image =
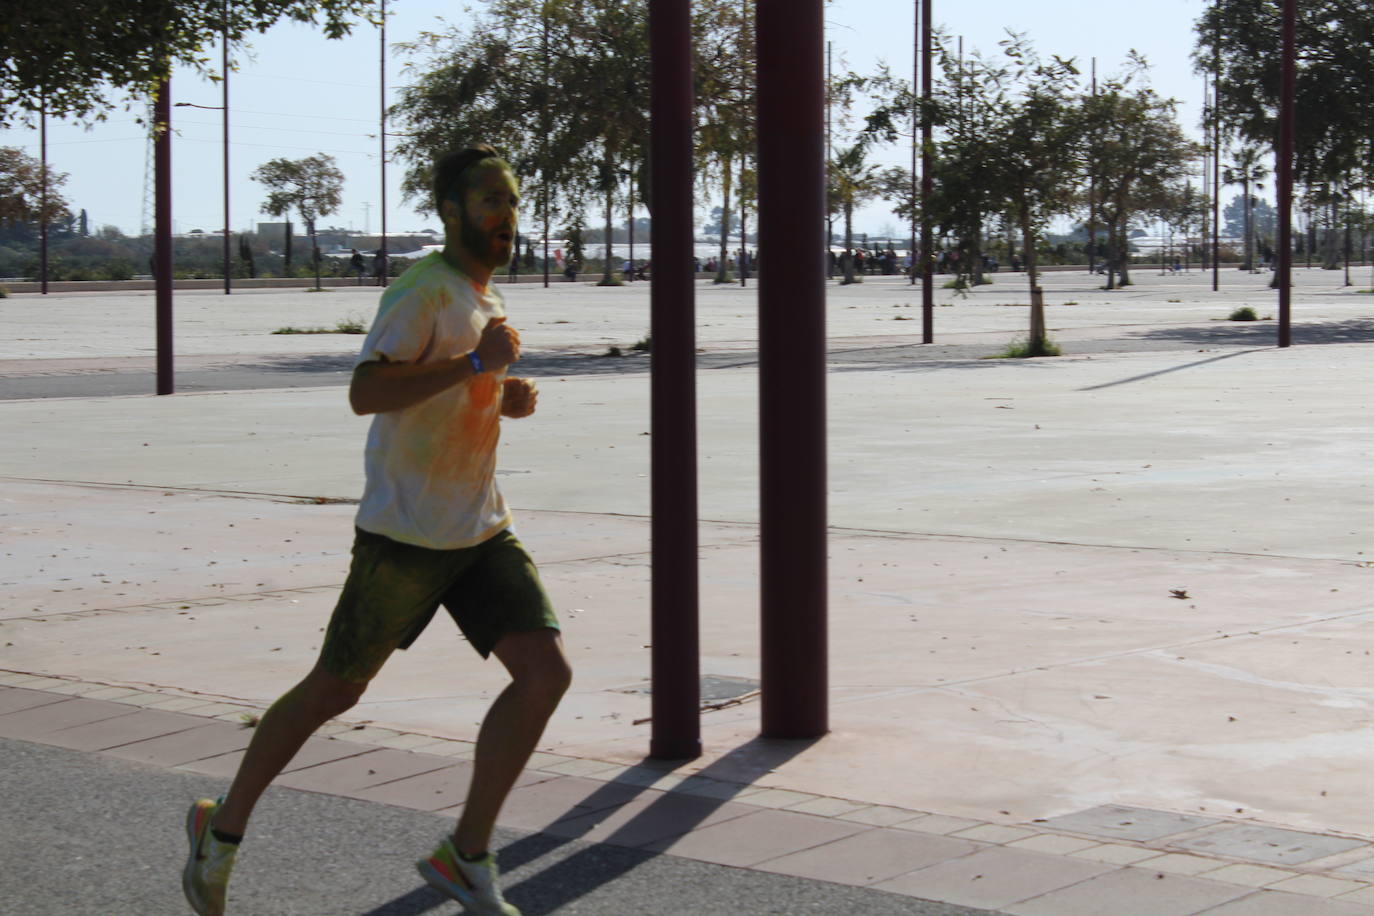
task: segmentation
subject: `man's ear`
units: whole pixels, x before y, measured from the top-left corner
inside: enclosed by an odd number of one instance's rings
[[[456,221],[460,219],[459,203],[452,197],[447,197],[440,203],[440,220],[446,224],[452,221]]]

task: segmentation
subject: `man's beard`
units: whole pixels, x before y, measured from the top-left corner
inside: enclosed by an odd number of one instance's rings
[[[459,210],[460,222],[460,242],[470,255],[480,263],[493,269],[505,266],[509,263],[514,252],[514,246],[508,253],[500,253],[493,243],[497,241],[494,232],[486,232],[471,222],[465,208]]]

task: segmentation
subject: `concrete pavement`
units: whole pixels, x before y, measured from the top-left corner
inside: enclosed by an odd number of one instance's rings
[[[1272,303],[1262,277],[1234,274],[1218,297],[1200,277],[1138,277],[1138,287],[1106,294],[1082,276],[1050,275],[1050,325],[1067,356],[1021,363],[970,358],[1002,347],[1025,323],[1024,290],[1005,280],[937,309],[937,358],[894,319],[919,316],[909,286],[880,279],[831,293],[832,735],[804,746],[758,740],[754,700],[704,714],[705,758],[664,774],[647,765],[647,366],[642,357],[606,358],[647,330],[647,290],[514,287],[509,306],[533,358],[565,369],[543,377],[539,415],[505,427],[501,480],[563,616],[578,678],[532,770],[599,786],[650,784],[667,798],[720,797],[758,810],[629,845],[760,869],[799,872],[848,883],[1011,913],[1338,913],[1374,911],[1374,820],[1367,805],[1370,734],[1367,474],[1368,298],[1319,270],[1301,277],[1292,350],[1271,349],[1272,321],[1240,326],[1221,320],[1235,305]],[[307,667],[346,566],[351,500],[360,491],[363,421],[350,415],[337,386],[154,397],[15,399],[0,404],[9,447],[0,462],[5,536],[0,665],[11,688],[98,699],[210,720],[263,706]],[[756,392],[749,293],[701,287],[701,432],[703,672],[746,686],[757,674]],[[349,720],[348,735],[392,751],[436,745],[459,756],[500,679],[439,627],[385,671]],[[142,338],[122,324],[152,301],[69,296],[7,299],[0,380],[117,370]],[[359,338],[271,337],[269,324],[336,321],[329,310],[356,306],[322,294],[179,295],[189,357],[239,366],[268,358],[338,360]],[[910,834],[905,871],[872,876],[872,852]],[[782,833],[804,845],[775,852],[764,841]]]

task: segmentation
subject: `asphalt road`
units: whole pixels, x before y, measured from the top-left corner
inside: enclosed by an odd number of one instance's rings
[[[347,385],[355,357],[351,354],[298,354],[282,356],[225,357],[223,362],[210,366],[178,367],[175,371],[176,392],[224,391]],[[984,343],[897,343],[857,344],[852,340],[832,342],[826,358],[834,371],[926,371],[954,366],[988,367],[987,358],[1000,352],[1012,338]],[[1273,322],[1250,324],[1154,328],[1096,339],[1077,339],[1061,344],[1065,354],[1078,356],[1130,352],[1272,346]],[[59,360],[40,373],[0,374],[0,400],[154,394],[155,378],[152,368],[132,370],[126,368],[65,370]],[[580,351],[527,352],[518,364],[518,374],[534,378],[544,378],[647,373],[651,367],[648,353],[629,351],[613,356],[604,351]],[[1374,339],[1374,328],[1360,322],[1358,327],[1304,328],[1304,343],[1350,342]],[[759,358],[755,349],[699,352],[698,368],[703,370],[755,366]]]
[[[8,916],[53,916],[82,912],[116,916],[157,916],[190,912],[181,895],[180,874],[185,854],[183,818],[191,799],[223,791],[222,780],[118,759],[0,738],[0,861],[4,862],[0,909]],[[452,825],[446,817],[354,800],[274,787],[264,798],[238,860],[230,893],[230,912],[258,916],[411,916],[458,913],[460,908],[423,884],[412,866]],[[869,916],[976,916],[987,912],[876,891],[709,864],[683,858],[500,829],[496,840],[509,898],[528,916],[559,913],[604,916],[795,916],[842,913]]]

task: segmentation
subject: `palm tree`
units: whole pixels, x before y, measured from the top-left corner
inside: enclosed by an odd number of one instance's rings
[[[1254,251],[1253,208],[1254,200],[1251,194],[1252,185],[1257,190],[1262,189],[1261,180],[1268,176],[1268,169],[1260,162],[1264,152],[1263,147],[1252,143],[1245,143],[1234,155],[1232,164],[1224,169],[1223,180],[1228,184],[1242,184],[1244,208],[1244,262],[1241,269],[1254,272]]]
[[[843,211],[845,224],[845,243],[846,253],[842,283],[847,285],[856,282],[854,271],[852,216],[854,208],[876,197],[880,189],[880,175],[877,167],[867,162],[867,143],[862,139],[840,151],[831,163],[830,180],[831,210],[839,209]]]

